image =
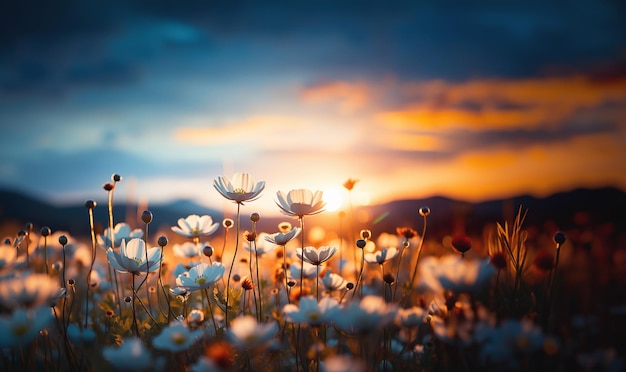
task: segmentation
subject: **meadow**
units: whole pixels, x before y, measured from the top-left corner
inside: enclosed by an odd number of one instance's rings
[[[85,201],[85,226],[89,226],[89,239],[75,238],[72,233],[24,222],[24,227],[4,239],[0,252],[0,366],[3,371],[404,371],[623,371],[626,351],[621,340],[626,329],[626,304],[624,300],[626,253],[606,237],[607,231],[561,231],[547,225],[544,231],[524,226],[530,211],[519,205],[513,218],[489,225],[482,236],[452,235],[443,240],[429,238],[429,206],[420,207],[413,223],[387,231],[358,227],[351,207],[341,213],[341,221],[331,234],[319,234],[319,227],[309,222],[325,212],[323,192],[298,188],[275,194],[276,208],[285,218],[270,232],[256,228],[265,211],[255,211],[254,203],[265,190],[265,181],[256,182],[250,174],[238,173],[231,178],[218,176],[211,191],[233,203],[236,212],[217,222],[211,215],[184,214],[167,233],[153,234],[150,228],[154,217],[148,209],[141,214],[141,224],[120,220],[113,213],[115,189],[123,178],[115,174],[103,187],[108,204]],[[94,221],[94,208],[107,208],[108,221]],[[350,179],[343,186],[350,193],[358,181]],[[107,227],[97,233],[97,222]]]

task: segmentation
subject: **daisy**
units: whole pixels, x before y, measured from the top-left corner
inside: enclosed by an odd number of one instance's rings
[[[221,176],[214,180],[214,186],[217,191],[228,200],[231,200],[239,204],[243,204],[243,202],[252,201],[258,199],[265,186],[265,182],[261,181],[255,183],[253,177],[246,173],[235,173],[233,177],[232,181],[227,177]]]
[[[304,261],[313,265],[318,266],[327,261],[336,253],[337,249],[336,247],[327,246],[323,246],[318,249],[311,246],[308,246],[303,249],[301,248],[296,248],[296,253],[297,257]]]
[[[264,239],[269,242],[274,244],[283,246],[287,244],[287,243],[295,238],[299,235],[301,231],[301,227],[296,227],[285,233],[280,232],[265,236]]]
[[[211,265],[204,263],[199,264],[193,267],[188,271],[188,275],[180,274],[175,281],[178,287],[189,292],[210,287],[223,276],[225,269],[221,262],[215,262]]]
[[[292,278],[301,278],[301,274],[302,278],[311,279],[316,277],[318,266],[321,270],[324,266],[324,265],[319,266],[313,265],[305,261],[304,261],[302,266],[302,262],[298,263],[299,264],[293,263],[289,266],[289,271]]]
[[[118,347],[104,347],[102,354],[105,360],[107,360],[112,365],[115,370],[122,371],[139,371],[151,369],[152,363],[152,356],[149,351],[144,345],[140,339],[136,338],[131,338],[126,340]]]
[[[43,306],[35,309],[17,309],[9,316],[0,316],[0,347],[5,348],[18,347],[23,346],[34,340],[41,330],[46,327],[53,318],[51,308],[47,306]]]
[[[103,234],[97,234],[97,242],[99,246],[105,249],[111,247],[116,248],[120,247],[122,240],[128,241],[134,238],[143,238],[143,231],[140,229],[132,229],[127,223],[121,222],[116,224],[113,230],[113,237],[114,243],[112,247],[111,242],[111,233],[110,228],[106,228]]]
[[[27,274],[23,276],[17,276],[9,279],[3,280],[0,286],[0,305],[7,308],[28,307],[34,307],[42,305],[50,305],[53,299],[56,299],[59,292],[58,282],[47,275],[43,274]]]
[[[214,223],[211,216],[207,215],[200,216],[196,214],[191,214],[185,218],[181,218],[177,221],[178,225],[171,227],[171,230],[184,237],[197,239],[201,236],[207,236],[213,234],[218,229],[219,225],[218,223]]]
[[[335,314],[333,321],[338,328],[348,333],[359,334],[372,332],[391,324],[395,319],[398,308],[396,304],[385,302],[381,297],[373,295],[367,295],[359,301],[355,301]]]
[[[185,258],[194,258],[198,256],[198,250],[197,245],[189,241],[187,241],[181,244],[175,244],[173,247],[173,252],[175,256]]]
[[[300,298],[298,305],[290,304],[284,305],[283,312],[287,320],[296,323],[303,323],[308,324],[311,326],[317,326],[328,323],[333,320],[335,314],[339,309],[339,304],[336,299],[329,297],[324,297],[319,303],[315,298],[308,296],[304,296]]]
[[[251,242],[246,240],[246,244],[244,244],[244,248],[249,252],[257,253],[258,255],[262,255],[273,252],[274,250],[278,248],[277,244],[273,243],[266,238],[270,235],[266,233],[260,233],[258,237],[255,241],[255,247],[251,249]]]
[[[262,323],[258,323],[254,317],[247,315],[249,316],[242,316],[234,319],[229,330],[228,331],[227,336],[233,346],[242,349],[249,349],[255,347],[262,346],[273,340],[278,330],[278,326],[276,322]]]
[[[493,265],[486,259],[469,260],[457,255],[445,255],[447,256],[437,257],[431,256],[424,258],[420,265],[421,281],[422,285],[431,290],[440,293],[444,290],[449,290],[457,294],[463,292],[473,293],[482,290],[490,281],[496,271]]]
[[[174,352],[180,352],[189,349],[194,343],[200,339],[202,335],[202,331],[200,330],[191,331],[184,323],[178,322],[172,322],[169,326],[163,329],[159,335],[152,340],[152,344],[156,349]]]
[[[371,264],[377,264],[381,265],[390,260],[396,257],[398,250],[394,247],[390,247],[392,248],[383,249],[374,253],[365,253],[364,258],[365,261]]]
[[[322,279],[322,283],[326,289],[326,290],[331,291],[339,290],[344,288],[346,284],[346,280],[341,276],[337,274],[333,273],[328,269]]]
[[[322,191],[317,191],[313,192],[307,189],[296,189],[288,192],[286,196],[280,191],[277,192],[278,201],[276,203],[283,214],[290,216],[301,218],[306,215],[314,215],[323,212],[326,204],[322,199],[323,193]]]
[[[163,256],[162,249],[159,247],[149,248],[146,253],[146,246],[144,240],[137,238],[133,238],[127,244],[125,240],[122,241],[119,253],[110,248],[107,251],[107,255],[110,265],[120,273],[130,272],[134,275],[138,275],[139,273],[154,272],[160,267]]]

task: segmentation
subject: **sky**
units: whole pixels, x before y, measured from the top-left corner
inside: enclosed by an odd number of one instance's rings
[[[559,2],[529,0],[524,2],[308,1],[201,1],[7,2],[0,6],[0,188],[18,190],[59,205],[107,198],[101,186],[116,172],[124,178],[116,190],[118,197],[153,204],[184,198],[209,206],[223,206],[226,202],[211,186],[216,177],[244,171],[267,185],[262,198],[254,202],[274,214],[276,191],[303,188],[324,190],[330,199],[347,198],[342,185],[349,177],[360,180],[349,195],[354,204],[375,204],[393,200],[441,195],[474,202],[525,194],[540,196],[581,187],[626,186],[626,29],[621,18],[626,12],[625,2],[592,0]]]

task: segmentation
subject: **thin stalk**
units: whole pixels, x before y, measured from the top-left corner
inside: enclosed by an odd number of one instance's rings
[[[259,271],[258,258],[258,252],[256,244],[256,239],[255,241],[251,243],[254,243],[255,258],[256,272],[257,281],[258,285],[259,299],[259,322],[261,322],[263,317],[263,307],[262,294],[263,296],[262,287],[262,283],[260,279]]]
[[[410,282],[410,284],[409,288],[412,292],[413,288],[414,282],[417,272],[419,259],[425,238],[425,236],[427,225],[427,216],[423,216],[423,222],[424,220],[423,227],[421,237],[418,247],[417,255],[414,269]]]
[[[89,305],[89,301],[90,279],[91,275],[96,258],[97,247],[96,246],[96,239],[94,225],[93,208],[88,208],[90,232],[92,245],[91,250],[92,248],[92,258],[88,272],[87,276],[86,287],[86,304],[85,321],[84,325],[86,328],[88,323]]]
[[[398,286],[399,280],[399,273],[402,262],[403,257],[406,251],[410,245],[410,242],[406,239],[405,239],[402,245],[400,256],[396,270],[396,275],[395,279],[396,281],[396,285],[394,288],[392,296],[392,302],[395,302],[395,298]]]
[[[225,287],[226,293],[225,318],[225,327],[228,328],[229,326],[228,316],[229,306],[230,282],[231,281],[232,271],[234,266],[238,248],[239,243],[240,227],[240,208],[241,204],[237,202],[236,226],[236,235],[235,250],[229,270],[228,278],[226,288]]]
[[[352,297],[353,300],[355,296],[360,283],[362,279],[362,277],[364,266],[364,253],[363,249],[361,249],[362,253],[361,262],[361,266],[357,281],[355,285],[354,290]],[[361,287],[361,298],[362,296],[362,285]]]
[[[204,293],[206,297],[208,305],[209,310],[212,320],[214,327],[216,337],[218,332],[216,320],[215,319],[213,310],[209,294],[207,288],[204,288]]]

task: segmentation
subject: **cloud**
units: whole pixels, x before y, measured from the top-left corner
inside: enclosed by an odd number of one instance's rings
[[[370,103],[371,97],[370,87],[366,83],[360,82],[359,83],[338,81],[316,84],[302,89],[300,93],[301,100],[305,103],[310,104],[323,104],[332,103],[336,105],[342,113],[352,113],[358,110],[362,110]]]

